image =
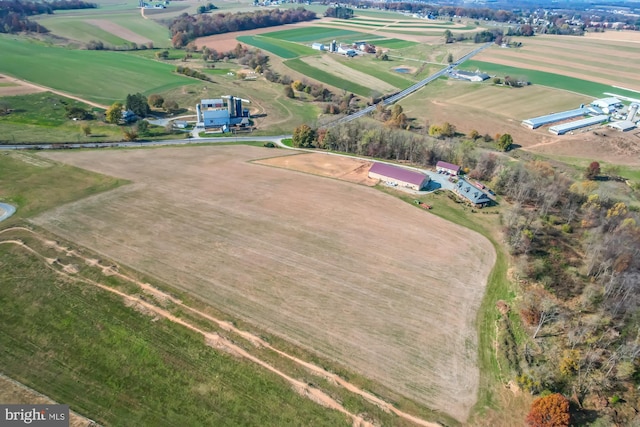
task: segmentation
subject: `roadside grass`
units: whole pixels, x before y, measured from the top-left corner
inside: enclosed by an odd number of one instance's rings
[[[318,52],[309,47],[290,42],[283,40],[270,37],[254,36],[241,36],[236,38],[239,41],[269,52],[286,59],[297,58],[295,57],[318,54]]]
[[[285,65],[292,69],[321,82],[365,97],[371,96],[372,90],[355,82],[349,81],[334,75],[329,72],[313,67],[299,59],[292,59],[284,62]]]
[[[150,94],[176,87],[193,84],[198,81],[173,73],[174,67],[168,64],[148,60],[120,52],[72,50],[48,46],[19,38],[0,36],[0,49],[3,53],[3,59],[0,63],[0,72],[72,94],[80,96],[92,101],[107,104],[125,99],[127,94],[139,92]]]
[[[74,410],[103,424],[120,425],[207,425],[226,426],[249,425],[323,425],[327,426],[350,425],[343,414],[329,410],[298,394],[286,382],[262,367],[207,346],[201,335],[166,320],[153,321],[151,317],[125,305],[121,298],[82,282],[58,276],[42,260],[14,245],[0,245],[0,262],[13,268],[0,270],[0,282],[11,285],[0,288],[0,344],[4,350],[0,353],[0,363],[5,374],[45,394],[56,401],[68,403]]]
[[[468,70],[474,70],[478,69],[484,72],[501,77],[508,75],[513,77],[524,78],[534,84],[542,85],[583,94],[595,97],[603,97],[605,92],[610,92],[634,98],[638,96],[637,92],[628,91],[608,85],[556,74],[523,68],[510,67],[481,61],[470,60],[462,64],[460,68]]]
[[[114,178],[41,158],[29,152],[19,151],[11,152],[5,151],[0,153],[0,200],[14,205],[18,208],[14,215],[0,224],[3,228],[20,220],[31,217],[55,206],[81,199],[89,195],[109,190],[128,183],[126,180]]]

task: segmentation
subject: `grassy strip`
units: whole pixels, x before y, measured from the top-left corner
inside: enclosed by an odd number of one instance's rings
[[[468,60],[460,67],[469,70],[474,70],[479,69],[487,73],[502,76],[507,75],[524,77],[533,83],[583,94],[595,97],[603,97],[605,92],[614,93],[630,97],[638,97],[638,93],[615,88],[612,86],[557,74],[534,70],[522,68],[511,67],[487,62],[472,60]]]
[[[58,205],[74,201],[96,193],[112,189],[127,183],[128,181],[114,178],[44,159],[27,152],[1,152],[0,157],[0,200],[15,205],[17,209],[15,215],[1,223],[2,227],[32,216]]]
[[[310,26],[295,29],[276,31],[261,35],[265,37],[295,42],[317,42],[326,41],[339,38],[343,42],[375,38],[372,35],[348,30],[337,29],[328,27]],[[377,38],[384,38],[381,36],[374,36]]]
[[[0,282],[11,285],[0,288],[0,344],[3,349],[0,360],[4,373],[60,402],[68,403],[75,411],[88,415],[102,424],[121,425],[209,425],[226,426],[249,425],[323,425],[328,426],[349,425],[344,415],[324,408],[294,392],[288,384],[268,371],[252,363],[213,349],[205,345],[201,336],[166,320],[152,321],[152,317],[125,306],[119,297],[87,285],[56,276],[43,261],[15,246],[1,245],[0,262],[11,265],[11,269],[0,270]]]
[[[390,38],[392,39],[379,40],[375,42],[376,46],[386,47],[390,49],[401,49],[415,46],[420,43],[409,41],[394,38]]]
[[[286,66],[307,76],[321,82],[362,96],[368,97],[372,94],[372,90],[359,84],[344,79],[336,76],[330,73],[316,68],[303,62],[301,59],[292,59],[284,62]]]
[[[415,81],[404,77],[401,74],[394,71],[389,71],[373,67],[369,62],[345,60],[347,61],[340,61],[340,63],[353,69],[375,77],[394,86],[399,89],[403,89],[410,86],[415,83]]]
[[[254,36],[239,36],[236,40],[248,44],[269,52],[286,59],[296,58],[302,56],[317,54],[319,52],[306,46],[270,37]]]
[[[148,94],[172,88],[196,83],[196,80],[181,76],[173,73],[174,66],[118,52],[71,50],[32,43],[24,39],[0,35],[0,50],[4,59],[0,62],[0,73],[6,73],[36,83],[83,97],[92,101],[109,104],[115,101],[123,101],[128,94],[139,92]]]

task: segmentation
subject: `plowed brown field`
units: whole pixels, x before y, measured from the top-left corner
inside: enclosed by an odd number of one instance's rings
[[[52,210],[35,219],[36,223],[107,256],[189,292],[223,310],[333,360],[419,402],[464,420],[475,401],[478,387],[476,315],[495,256],[492,245],[485,238],[370,187],[257,164],[248,161],[280,155],[283,151],[243,146],[45,153],[50,158],[110,175],[130,179],[133,184]]]

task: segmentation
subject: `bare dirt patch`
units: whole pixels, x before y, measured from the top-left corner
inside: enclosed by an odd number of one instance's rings
[[[257,147],[223,146],[104,152],[45,153],[47,157],[111,175],[130,179],[136,183],[61,207],[36,218],[36,222],[91,249],[190,292],[218,308],[316,352],[384,384],[399,393],[464,420],[475,401],[478,388],[476,314],[495,256],[492,245],[483,237],[371,188],[248,162],[274,155],[274,151]]]
[[[369,178],[368,171],[372,163],[367,161],[357,159],[318,153],[306,153],[302,154],[270,158],[256,161],[256,163],[278,167],[342,180],[369,186],[375,186],[378,180]]]
[[[128,29],[123,27],[116,23],[108,20],[94,19],[89,19],[84,21],[125,40],[135,43],[140,44],[145,44],[153,41],[149,39]]]
[[[13,96],[22,95],[40,92],[44,91],[44,89],[30,85],[18,79],[3,75],[0,75],[0,97],[9,96]]]
[[[4,404],[56,404],[57,402],[18,382],[4,375],[0,374],[0,401]],[[69,427],[86,427],[95,425],[94,422],[70,410],[69,418]]]

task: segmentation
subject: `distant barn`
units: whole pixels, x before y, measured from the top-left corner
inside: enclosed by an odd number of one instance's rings
[[[430,180],[429,177],[422,173],[383,163],[374,163],[370,169],[368,175],[370,178],[379,179],[389,184],[413,189],[418,191],[426,187]]]

